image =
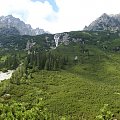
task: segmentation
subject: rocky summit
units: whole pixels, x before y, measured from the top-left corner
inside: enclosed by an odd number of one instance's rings
[[[16,31],[17,34],[24,35],[32,35],[30,36],[38,35],[46,33],[48,33],[42,29],[39,28],[33,29],[30,24],[26,24],[18,18],[13,17],[12,15],[7,15],[9,16],[1,16],[0,19],[0,30],[1,28],[0,33],[3,34],[5,33],[10,34],[15,34],[14,30],[15,31]]]
[[[99,17],[99,18],[94,21],[88,26],[85,27],[84,30],[89,31],[102,31],[106,30],[113,31],[113,32],[120,31],[120,14],[114,15],[109,15],[105,13],[103,14]]]

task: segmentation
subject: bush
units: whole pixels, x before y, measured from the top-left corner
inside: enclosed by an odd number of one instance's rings
[[[101,109],[100,110],[100,115],[96,116],[96,120],[112,120],[113,116],[112,112],[108,110],[108,104],[105,104],[103,108]]]
[[[5,68],[3,68],[2,71],[4,73],[9,71]]]

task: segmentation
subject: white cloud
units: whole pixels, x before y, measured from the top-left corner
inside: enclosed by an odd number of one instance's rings
[[[51,5],[47,1],[43,2],[34,2],[30,0],[0,0],[0,16],[2,15],[6,15],[11,14],[16,17],[18,17],[22,20],[23,20],[27,23],[31,24],[33,28],[38,27],[39,27],[49,31],[53,33],[67,31],[78,30],[82,30],[86,24],[87,25],[88,25],[94,20],[102,14],[104,13],[111,14],[118,14],[120,11],[120,6],[119,8],[120,2],[119,0],[55,0],[59,10],[60,11],[56,12],[53,10]]]
[[[88,25],[94,20],[102,14],[105,13],[111,14],[115,14],[120,12],[120,6],[119,8],[120,1],[118,0],[60,0],[56,0],[57,5],[58,5],[60,10],[58,14],[59,19],[58,19],[59,21],[57,25],[58,25],[58,31],[63,31],[78,30],[82,30],[86,24],[87,25]]]
[[[31,24],[33,28],[39,27],[44,29],[47,30],[51,30],[49,29],[50,23],[54,20],[55,22],[54,17],[56,20],[56,14],[53,10],[51,4],[50,6],[49,2],[45,1],[44,3],[42,2],[37,2],[39,1],[34,2],[30,0],[0,0],[0,16],[4,15],[5,16],[11,14],[15,17],[18,17],[25,22]]]

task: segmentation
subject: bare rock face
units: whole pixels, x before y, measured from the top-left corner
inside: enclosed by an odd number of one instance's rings
[[[35,29],[34,29],[30,26],[32,25],[26,24],[18,18],[13,17],[12,15],[7,15],[9,16],[1,16],[0,19],[0,28],[5,28],[10,30],[12,28],[16,28],[14,29],[18,30],[20,35],[30,35],[35,36],[33,35],[38,35],[46,33],[48,32],[46,32],[42,29],[37,28]]]
[[[16,28],[12,27],[9,28],[3,27],[4,28],[0,28],[0,35],[19,35],[20,33]]]
[[[66,45],[70,44],[69,43],[69,34],[65,33],[63,36],[63,43]]]
[[[115,14],[117,15],[110,15],[119,21],[120,23],[120,14]]]
[[[30,50],[36,43],[32,41],[29,41],[29,39],[26,45],[26,50]]]
[[[86,25],[84,29],[86,31],[102,31],[106,30],[113,31],[113,32],[120,31],[120,15],[108,15],[105,13],[102,15],[97,19],[91,23],[88,27]]]
[[[67,33],[58,33],[54,35],[54,37],[55,43],[57,48],[58,46],[58,45],[63,43],[64,45],[68,45],[70,41],[69,40],[69,34]]]

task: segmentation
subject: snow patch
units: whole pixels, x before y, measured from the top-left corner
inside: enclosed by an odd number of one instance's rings
[[[13,74],[14,70],[8,70],[8,72],[2,73],[4,72],[0,72],[0,81],[7,79],[10,79],[12,75],[12,72]]]
[[[58,47],[59,37],[60,39],[60,34],[55,34],[54,37],[55,42],[56,46],[57,47]]]

